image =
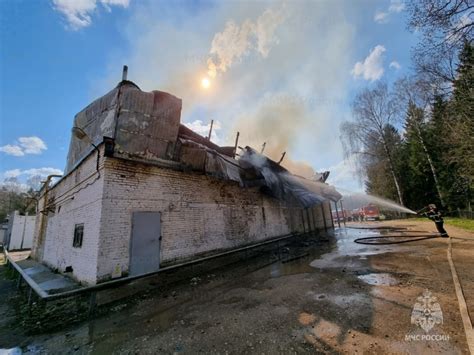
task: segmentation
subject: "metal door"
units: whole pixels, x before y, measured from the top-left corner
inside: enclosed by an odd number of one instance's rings
[[[132,233],[130,247],[130,270],[129,272],[131,276],[143,274],[159,270],[160,258],[161,212],[133,212],[132,221]]]

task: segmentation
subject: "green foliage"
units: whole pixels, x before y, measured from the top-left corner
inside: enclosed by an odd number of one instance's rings
[[[426,149],[429,134],[425,122],[423,110],[410,102],[408,108],[405,123],[405,135],[403,144],[400,148],[400,167],[404,172],[404,198],[408,206],[414,209],[419,209],[426,206],[428,200],[439,205],[440,201],[437,195],[435,183],[427,155],[430,152]]]
[[[13,211],[18,210],[22,214],[27,213],[31,215],[35,213],[36,204],[33,197],[34,195],[32,191],[28,193],[19,192],[4,186],[0,188],[0,223],[4,221],[7,215]]]
[[[367,121],[363,126],[366,139],[363,151],[365,155],[361,165],[364,169],[366,180],[366,192],[397,201],[397,196],[391,166],[394,167],[396,177],[399,181],[405,205],[414,210],[420,209],[430,203],[435,203],[445,211],[472,208],[474,191],[474,46],[466,41],[463,49],[460,53],[456,78],[453,83],[452,95],[444,96],[430,92],[426,83],[409,82],[405,79],[396,84],[393,90],[398,92],[400,109],[406,112],[403,122],[403,136],[390,124],[385,124],[383,131],[375,135],[367,129],[372,123]],[[387,144],[391,149],[388,157],[382,143]],[[359,133],[347,124],[351,133]],[[366,112],[359,112],[359,116],[367,116]]]
[[[461,228],[471,231],[474,231],[474,220],[470,219],[462,218],[445,218],[445,223],[449,225],[455,226]]]
[[[386,154],[384,150],[383,142],[375,139],[371,144],[367,155],[365,159],[365,163],[367,178],[366,183],[366,191],[370,194],[397,201],[398,199],[396,187],[393,183],[393,179],[388,158],[386,158]],[[383,130],[383,134],[384,140],[391,150],[392,154],[392,160],[396,160],[396,155],[399,149],[401,143],[401,139],[400,135],[393,125],[387,124]]]

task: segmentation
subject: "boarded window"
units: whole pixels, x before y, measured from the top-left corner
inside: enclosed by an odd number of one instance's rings
[[[79,248],[82,246],[83,236],[84,224],[76,224],[75,227],[74,232],[73,247],[78,248]]]

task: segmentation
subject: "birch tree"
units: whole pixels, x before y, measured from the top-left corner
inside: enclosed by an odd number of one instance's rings
[[[386,84],[380,82],[372,89],[364,89],[356,96],[352,104],[353,121],[345,122],[341,125],[341,138],[346,155],[355,155],[356,159],[364,166],[365,157],[368,155],[380,160],[386,162],[393,184],[396,190],[399,203],[404,206],[402,191],[397,173],[394,157],[394,145],[393,140],[388,134],[389,131],[388,127],[393,127],[399,118],[397,103],[394,96],[389,91]],[[374,149],[379,146],[383,149]]]

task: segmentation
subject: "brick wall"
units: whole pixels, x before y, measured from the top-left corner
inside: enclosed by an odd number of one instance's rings
[[[101,211],[103,188],[103,167],[101,162],[100,169],[101,175],[97,174],[96,167],[96,154],[94,153],[88,157],[72,172],[57,183],[48,193],[48,200],[55,202],[49,204],[50,210],[46,216],[37,212],[38,217],[35,230],[35,249],[33,255],[49,266],[64,273],[66,267],[71,266],[73,270],[73,277],[85,283],[92,284],[96,282],[99,235],[101,220]],[[83,241],[81,248],[73,248],[73,242],[75,225],[84,223]],[[41,217],[45,226],[44,236],[40,239],[40,231]],[[44,209],[44,198],[39,203],[40,209]]]
[[[291,233],[324,228],[320,206],[308,210],[309,218],[306,211],[300,208],[288,206],[280,201],[261,194],[257,188],[242,188],[236,183],[220,180],[201,174],[180,172],[118,159],[108,158],[105,163],[104,195],[98,270],[98,280],[109,279],[114,269],[121,269],[125,274],[128,270],[132,215],[133,211],[154,211],[161,212],[162,239],[160,249],[161,266],[177,262],[211,251],[224,250]]]
[[[255,188],[241,188],[237,183],[219,180],[202,174],[182,172],[115,158],[102,158],[100,164],[100,178],[95,170],[96,155],[92,154],[76,169],[57,183],[48,193],[51,210],[46,216],[38,211],[37,216],[33,254],[38,259],[62,272],[70,265],[73,270],[73,277],[85,283],[92,284],[109,279],[120,269],[125,276],[128,271],[132,221],[132,213],[138,211],[155,211],[161,213],[161,226],[160,261],[163,266],[189,259],[196,256],[226,250],[294,232],[304,232],[324,228],[321,206],[306,210],[263,195]],[[82,248],[73,248],[74,226],[80,223],[85,224]],[[330,206],[325,203],[327,226],[331,228]],[[45,210],[45,200],[41,199],[38,205],[40,210]],[[42,217],[44,226],[43,237],[41,231],[41,221]]]

